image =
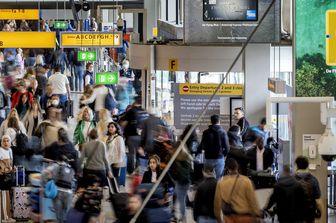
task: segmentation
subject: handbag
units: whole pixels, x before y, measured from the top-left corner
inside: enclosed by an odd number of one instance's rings
[[[223,203],[222,210],[224,215],[228,216],[233,214],[237,214],[236,213],[233,208],[231,203],[233,192],[235,188],[239,175],[238,174],[236,178],[230,194],[229,201],[227,202],[224,201]]]

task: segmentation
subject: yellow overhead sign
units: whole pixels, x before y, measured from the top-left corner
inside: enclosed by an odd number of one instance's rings
[[[0,9],[0,20],[14,19],[17,20],[38,20],[39,18],[39,10],[37,9]]]
[[[336,33],[335,29],[336,19],[336,10],[328,10],[326,13],[326,64],[330,66],[335,66],[336,64],[336,49],[335,51],[336,43]]]
[[[54,32],[0,32],[0,48],[55,48],[56,46],[56,33]]]
[[[212,95],[215,91],[216,87],[217,89],[218,84],[179,84],[179,94],[184,95]],[[223,84],[217,94],[217,95],[230,96],[242,96],[243,94],[243,85],[239,84]]]
[[[65,48],[78,47],[121,47],[122,45],[122,33],[120,32],[116,33],[102,32],[62,32],[61,35],[61,46]]]

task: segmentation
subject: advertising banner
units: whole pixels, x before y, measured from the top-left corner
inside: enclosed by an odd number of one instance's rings
[[[336,9],[336,1],[318,1],[296,0],[295,11],[296,19],[295,31],[296,41],[295,51],[296,61],[296,80],[295,82],[296,96],[335,96],[336,94],[336,39],[336,33],[334,27],[336,24],[336,14],[334,9]]]
[[[195,43],[199,44],[220,43],[234,43],[245,42],[252,31],[258,24],[260,19],[267,9],[271,2],[271,0],[185,0],[185,21],[184,19],[185,42],[190,44]],[[251,40],[252,43],[263,43],[278,42],[280,39],[280,0],[277,0],[275,4],[271,9],[268,14]]]
[[[210,97],[213,94],[216,84],[174,84],[174,124],[177,129],[184,129],[186,125],[194,123],[204,108]],[[220,115],[220,114],[221,106],[220,100],[224,97],[235,96],[242,96],[243,90],[243,85],[222,85],[222,89],[232,89],[237,87],[237,91],[227,91],[226,94],[224,90],[215,96],[213,100],[210,104],[206,113],[199,124],[199,130],[205,130],[210,124],[210,119],[211,115],[218,114],[220,117],[222,126],[228,129],[230,124],[230,115]]]

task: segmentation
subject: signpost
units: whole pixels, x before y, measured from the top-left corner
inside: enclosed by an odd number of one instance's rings
[[[81,51],[79,51],[78,54],[78,61],[96,61],[96,52],[92,51],[87,52]]]
[[[116,72],[106,72],[96,73],[96,84],[118,84],[119,78],[119,74],[116,70]]]
[[[55,48],[56,46],[56,33],[54,32],[0,32],[0,48]]]
[[[68,29],[68,22],[64,21],[55,21],[54,26],[55,29]]]
[[[169,61],[168,68],[169,66],[168,70],[171,71],[178,71],[179,65],[178,60],[176,59],[169,59]]]
[[[14,19],[15,20],[38,20],[39,18],[39,10],[37,9],[0,9],[0,20]]]
[[[120,32],[114,32],[116,33],[108,32],[62,32],[61,35],[61,47],[65,48],[84,47],[91,47],[89,48],[98,47],[104,47],[117,48],[122,47],[122,33]]]

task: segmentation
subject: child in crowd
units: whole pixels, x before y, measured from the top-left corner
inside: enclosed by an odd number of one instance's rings
[[[146,183],[155,183],[158,179],[161,173],[160,166],[160,158],[156,155],[154,155],[149,158],[149,165],[148,170],[144,173],[143,178],[141,183],[143,184]]]

